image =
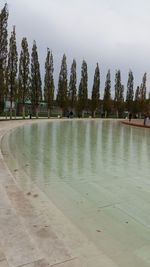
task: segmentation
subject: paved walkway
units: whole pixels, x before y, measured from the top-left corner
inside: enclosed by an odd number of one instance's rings
[[[63,215],[60,210],[55,207],[41,190],[35,186],[32,187],[32,190],[24,192],[19,187],[6,165],[0,151],[0,267],[46,267],[50,266],[69,267],[117,267],[117,265],[101,251],[90,241],[84,235],[81,231]],[[37,120],[27,120],[23,121],[0,121],[0,143],[3,136],[8,130],[25,124],[36,123]],[[6,154],[9,151],[5,151]]]

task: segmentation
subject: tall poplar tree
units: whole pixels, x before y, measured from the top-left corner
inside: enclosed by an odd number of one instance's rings
[[[147,100],[146,99],[146,89],[147,75],[145,72],[144,75],[142,79],[142,82],[140,88],[140,99],[143,101]]]
[[[95,71],[93,85],[92,92],[91,101],[92,99],[91,103],[92,113],[92,117],[95,117],[95,112],[98,107],[99,107],[100,91],[100,72],[98,63],[97,63]]]
[[[118,113],[121,113],[123,111],[124,105],[124,87],[121,82],[121,73],[119,69],[117,72],[116,70],[115,79],[115,95],[114,102],[117,114],[117,118],[118,117]]]
[[[130,69],[129,73],[127,85],[127,88],[126,101],[127,110],[130,111],[132,111],[133,106],[134,90],[134,79],[132,71]]]
[[[5,4],[5,5],[1,11],[0,14],[0,102],[3,102],[3,98],[5,93],[6,86],[6,82],[5,78],[7,54],[8,36],[7,26],[8,24],[8,11],[7,4]]]
[[[49,49],[47,49],[47,55],[45,65],[45,71],[44,88],[44,98],[47,103],[48,111],[48,119],[50,116],[50,111],[52,107],[52,105],[54,98],[54,81],[53,74],[54,70],[53,63],[53,56]]]
[[[22,41],[21,45],[21,49],[19,65],[19,70],[18,83],[19,81],[18,96],[19,100],[22,104],[23,108],[22,109],[22,116],[24,120],[25,118],[25,105],[26,101],[30,98],[29,95],[29,64],[30,62],[29,58],[28,43],[26,38],[23,38]]]
[[[87,109],[88,95],[88,77],[87,64],[85,60],[83,60],[81,70],[81,78],[79,86],[78,97],[78,108],[79,112],[81,112],[83,117],[83,112],[86,107]]]
[[[134,107],[134,111],[135,113],[139,113],[140,111],[140,88],[138,85],[137,88],[135,92]]]
[[[108,114],[111,110],[111,76],[110,71],[109,69],[106,76],[105,87],[104,91],[103,104],[103,109],[105,113],[105,117],[107,117]]]
[[[147,78],[147,74],[145,72],[142,79],[142,82],[140,88],[140,106],[141,112],[144,112],[146,107],[145,108],[146,102],[146,91],[147,87],[146,89]]]
[[[16,42],[16,38],[15,27],[13,27],[13,32],[12,30],[11,35],[9,45],[8,62],[7,69],[7,95],[9,96],[10,104],[10,119],[12,119],[12,103],[16,101],[17,91],[17,82],[16,78],[17,74],[17,68],[18,56]]]
[[[139,101],[140,99],[140,87],[138,85],[137,88],[135,92],[135,101]]]
[[[68,91],[69,104],[71,108],[75,108],[77,99],[77,80],[76,67],[76,63],[75,59],[74,59],[71,66],[70,78],[69,85],[69,93]]]
[[[67,68],[66,55],[64,54],[62,59],[60,73],[59,73],[58,90],[56,99],[58,103],[58,104],[62,110],[63,115],[64,114],[67,108],[68,100],[68,87],[67,72]]]
[[[38,56],[37,46],[35,40],[33,43],[31,58],[31,92],[31,100],[33,108],[36,112],[36,118],[38,118],[38,113],[39,103],[42,99],[42,90],[41,86],[42,86],[41,80],[40,67]]]

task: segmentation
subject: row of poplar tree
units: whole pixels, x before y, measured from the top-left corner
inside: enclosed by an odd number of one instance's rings
[[[52,53],[48,48],[45,65],[44,87],[42,91],[42,84],[40,71],[40,67],[36,42],[34,40],[31,55],[31,61],[30,58],[27,39],[23,37],[21,44],[21,50],[19,60],[17,51],[15,27],[14,26],[8,43],[8,8],[6,3],[0,13],[0,99],[9,99],[10,103],[10,118],[12,118],[12,107],[14,102],[18,102],[22,104],[23,118],[25,118],[25,103],[30,100],[33,108],[38,118],[38,110],[39,104],[43,99],[47,103],[48,117],[50,117],[50,111],[54,102],[54,92],[55,90],[53,72],[54,74],[53,57]],[[137,88],[134,94],[134,79],[132,71],[129,71],[126,94],[126,99],[124,96],[124,87],[121,81],[121,74],[120,70],[117,70],[115,76],[115,82],[114,89],[115,95],[113,100],[111,94],[111,74],[109,69],[106,77],[103,100],[100,100],[100,71],[98,63],[95,70],[92,91],[90,100],[88,97],[88,70],[86,61],[83,60],[81,68],[81,77],[78,90],[77,87],[77,81],[76,62],[74,59],[71,67],[69,83],[68,81],[66,55],[64,54],[62,59],[58,82],[58,88],[55,101],[62,110],[64,112],[69,109],[76,110],[77,113],[82,115],[84,110],[90,110],[94,117],[96,112],[101,107],[107,116],[113,111],[115,111],[117,115],[122,114],[124,110],[137,113],[140,112],[144,112],[149,106],[149,99],[146,99],[146,73],[144,74],[141,85],[137,87]]]

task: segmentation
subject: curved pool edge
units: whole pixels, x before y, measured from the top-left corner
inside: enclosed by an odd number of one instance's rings
[[[16,182],[14,176],[9,170],[0,149],[0,211],[0,256],[3,255],[2,262],[6,263],[9,266],[15,266],[13,267],[24,266],[28,267],[37,265],[41,267],[47,267],[59,264],[60,267],[69,267],[82,266],[88,264],[90,261],[90,266],[98,267],[100,262],[101,262],[108,266],[117,267],[115,263],[101,251],[98,250],[92,242],[91,242],[75,227],[62,213],[46,196],[40,189],[33,185],[31,192],[23,192]],[[1,123],[0,136],[0,144],[4,135],[9,131],[15,128],[29,124],[54,121],[54,119],[43,119],[45,120],[8,121],[10,122]],[[65,121],[61,119],[60,121]]]
[[[30,123],[37,123],[37,121],[27,121],[16,121],[0,122],[0,212],[1,210],[0,217],[0,262],[7,266],[14,266],[27,265],[28,263],[37,261],[44,266],[46,262],[40,254],[37,247],[34,242],[31,241],[31,237],[22,221],[22,217],[20,213],[20,206],[25,209],[27,209],[27,205],[24,205],[25,201],[24,194],[18,186],[12,173],[9,169],[2,153],[1,149],[1,145],[6,134],[10,131],[18,127],[20,127]],[[10,237],[12,233],[13,237]]]
[[[146,125],[143,124],[143,120],[141,119],[137,120],[133,120],[130,122],[127,120],[122,120],[121,123],[129,126],[132,126],[140,128],[150,129],[150,124],[146,124]]]

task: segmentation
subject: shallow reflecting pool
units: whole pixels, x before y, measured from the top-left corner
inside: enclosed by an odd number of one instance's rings
[[[150,266],[150,130],[126,126],[116,121],[94,120],[77,121],[73,120],[63,121],[58,120],[50,123],[42,123],[21,127],[11,131],[4,138],[2,147],[3,153],[9,167],[16,177],[18,183],[25,190],[30,188],[35,183],[63,213],[74,224],[88,237],[89,241],[93,243],[121,267],[143,267]],[[18,177],[15,171],[19,172]],[[9,154],[5,153],[9,150]]]

